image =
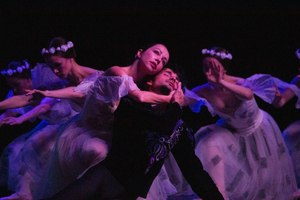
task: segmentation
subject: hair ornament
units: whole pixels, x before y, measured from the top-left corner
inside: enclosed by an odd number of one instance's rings
[[[45,48],[42,49],[41,54],[44,55],[45,53],[49,53],[54,54],[56,50],[57,51],[67,52],[67,50],[73,47],[74,47],[74,45],[72,41],[68,41],[68,43],[56,48],[54,47],[49,48],[48,50]]]
[[[295,53],[298,58],[299,60],[300,58],[300,53],[298,48],[297,51]]]
[[[226,59],[226,58],[230,60],[232,59],[232,56],[229,52],[228,54],[224,53],[216,52],[213,50],[203,49],[202,52],[203,56],[205,54],[210,54],[212,56],[216,55],[217,56],[221,58],[222,59]]]
[[[9,70],[3,70],[1,71],[1,75],[5,76],[6,75],[10,76],[13,75],[13,74],[19,72],[17,73],[21,73],[24,71],[22,70],[29,69],[30,66],[26,60],[23,60],[24,64],[24,65],[19,66],[15,69],[17,70],[7,69]]]

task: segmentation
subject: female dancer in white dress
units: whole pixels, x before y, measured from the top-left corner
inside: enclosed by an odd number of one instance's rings
[[[296,182],[291,160],[279,128],[273,118],[258,107],[253,94],[255,94],[267,102],[272,103],[275,97],[276,90],[275,85],[281,87],[280,80],[276,79],[269,75],[258,74],[246,79],[231,76],[227,75],[223,65],[233,57],[226,50],[222,48],[215,47],[210,50],[205,49],[201,52],[206,56],[203,62],[203,70],[207,78],[208,83],[193,89],[191,93],[185,95],[198,99],[197,103],[191,105],[191,109],[198,113],[202,105],[207,106],[211,113],[219,115],[221,118],[216,124],[203,127],[195,133],[196,145],[195,151],[197,155],[203,163],[204,168],[211,176],[225,199],[235,200],[246,199],[293,199],[293,194],[297,189]],[[286,86],[296,91],[296,86],[282,83],[283,87]],[[190,99],[190,104],[194,101]]]
[[[6,80],[13,90],[13,92],[16,96],[11,95],[11,97],[1,102],[0,103],[2,109],[8,109],[2,116],[1,123],[12,124],[10,125],[20,124],[27,120],[30,120],[36,117],[43,119],[41,123],[31,131],[18,137],[6,147],[1,157],[0,172],[0,180],[2,186],[6,186],[10,191],[15,191],[20,178],[19,172],[21,167],[16,160],[21,150],[28,139],[37,132],[43,131],[47,132],[57,126],[60,122],[65,120],[72,116],[70,104],[62,100],[59,102],[53,99],[47,98],[40,100],[27,99],[32,97],[25,97],[25,89],[40,88],[58,89],[58,88],[63,87],[66,82],[59,79],[51,70],[47,65],[42,64],[38,64],[34,69],[30,69],[29,64],[25,61],[21,62],[13,62],[9,64],[8,69],[1,72],[6,78]],[[21,100],[28,100],[23,102],[23,107],[13,109],[16,105],[21,105],[22,101],[15,102],[16,99]],[[16,113],[23,114],[15,119]],[[27,176],[24,172],[23,177]]]
[[[11,90],[10,89],[7,95],[6,98],[7,99],[15,95],[23,95],[27,92],[24,90],[33,89],[33,85],[31,75],[31,70],[29,65],[27,61],[23,60],[24,61],[14,61],[8,64],[7,70],[5,70],[1,71],[1,75],[5,77],[5,79],[6,83],[10,86]],[[31,106],[25,106],[18,109],[9,109],[5,108],[2,104],[2,109],[0,110],[7,110],[1,114],[0,119],[0,127],[4,124],[3,121],[6,117],[16,116],[19,114],[24,114],[26,111],[31,109]],[[0,102],[0,106],[2,103],[4,102]]]
[[[1,71],[1,73],[5,78],[6,83],[10,86],[11,89],[8,94],[5,100],[0,102],[0,109],[6,110],[0,117],[0,126],[2,126],[7,117],[13,117],[18,115],[23,114],[29,111],[33,108],[32,105],[28,105],[18,108],[13,108],[14,101],[11,102],[11,98],[15,95],[24,95],[26,89],[31,89],[34,87],[32,78],[34,73],[39,69],[42,69],[42,65],[38,65],[33,69],[31,69],[27,61],[25,60],[23,61],[14,61],[9,64],[6,70]],[[14,141],[14,145],[10,145],[10,147],[5,150],[1,159],[0,170],[0,186],[7,188],[8,172],[8,166],[9,160],[14,160],[16,156],[19,152],[24,143],[31,133],[28,133],[26,137],[25,135]],[[10,154],[8,158],[7,154],[7,150],[10,149]],[[27,100],[28,104],[33,103]],[[31,121],[35,121],[33,118]],[[48,68],[50,72],[52,71]],[[37,127],[41,127],[41,125]]]
[[[60,134],[48,163],[42,179],[36,192],[35,199],[44,198],[52,196],[71,182],[75,180],[90,167],[98,163],[105,158],[109,149],[111,138],[113,117],[113,113],[117,106],[117,103],[122,96],[129,95],[138,101],[154,103],[169,103],[173,93],[168,96],[154,94],[146,91],[140,91],[135,83],[141,83],[147,75],[153,75],[159,72],[169,60],[169,53],[166,47],[161,44],[155,44],[143,49],[139,50],[132,65],[125,67],[114,66],[105,71],[95,82],[88,87],[80,88],[79,90],[88,90],[89,92],[82,111],[76,116],[69,120],[60,131]],[[54,91],[50,91],[43,94],[59,97]],[[70,97],[79,92],[77,87],[70,92]],[[65,97],[69,93],[64,93]]]
[[[31,112],[18,118],[7,118],[5,123],[16,124],[25,118],[27,119],[34,116],[38,116],[47,121],[46,128],[38,131],[36,129],[32,131],[32,135],[25,143],[17,157],[10,165],[11,171],[14,171],[14,179],[8,182],[13,182],[12,186],[9,188],[16,193],[8,197],[2,199],[32,199],[32,191],[35,190],[36,184],[40,179],[49,156],[57,137],[59,128],[63,125],[65,121],[78,113],[82,109],[84,99],[73,99],[73,101],[69,101],[66,99],[62,99],[56,104],[57,100],[52,98],[46,97],[41,104]],[[48,66],[49,71],[44,73],[52,73],[59,81],[66,79],[69,85],[74,86],[80,83],[83,85],[88,85],[97,78],[99,71],[94,69],[78,65],[74,60],[76,56],[73,43],[62,38],[58,37],[51,40],[49,51],[51,58],[47,57],[47,52],[42,52],[48,65],[52,68],[53,72]],[[37,87],[33,87],[36,89],[49,89],[49,91],[61,88]],[[37,77],[43,77],[44,74],[41,70],[40,73],[35,76]],[[85,95],[85,91],[82,91],[81,97]],[[46,112],[49,108],[52,112]],[[45,112],[42,116],[40,112]],[[53,73],[54,71],[57,76],[56,77]],[[65,115],[68,109],[68,115]],[[70,87],[66,89],[74,88],[75,87]],[[45,110],[45,105],[48,109]],[[62,119],[61,115],[65,116]],[[19,166],[18,168],[12,166]],[[31,94],[27,95],[28,96],[32,96]],[[57,126],[52,126],[54,124]]]

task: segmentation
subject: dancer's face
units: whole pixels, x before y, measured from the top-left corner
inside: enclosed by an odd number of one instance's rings
[[[152,75],[157,73],[162,70],[163,66],[166,65],[169,59],[169,53],[167,49],[164,45],[160,44],[155,44],[157,45],[152,46],[144,51],[143,50],[139,50],[137,54],[137,55],[139,59],[139,65],[144,69],[141,69],[144,73],[148,75]]]
[[[72,66],[72,59],[68,58],[64,58],[56,55],[52,55],[49,59],[46,60],[47,63],[55,74],[60,78],[62,79],[67,78],[71,70]]]
[[[28,78],[30,79],[22,78],[10,77],[6,79],[7,84],[8,84],[13,91],[14,95],[22,95],[26,93],[25,90],[29,90],[32,89],[32,79]]]
[[[153,80],[148,81],[147,83],[149,86],[149,90],[158,94],[168,95],[169,93],[177,88],[179,81],[179,79],[176,73],[174,73],[171,69],[167,68],[165,68],[158,74],[156,76]]]

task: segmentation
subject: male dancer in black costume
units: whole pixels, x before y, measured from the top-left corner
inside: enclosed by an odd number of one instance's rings
[[[185,123],[180,120],[181,114],[181,110],[180,105],[183,101],[183,94],[177,74],[171,68],[165,68],[151,80],[147,82],[148,87],[151,92],[168,95],[171,91],[176,90],[169,105],[153,105],[145,103],[138,103],[127,96],[122,98],[118,107],[114,114],[115,118],[112,146],[111,150],[105,160],[90,169],[80,178],[50,199],[70,199],[74,200],[91,199],[121,199],[134,200],[139,196],[145,198],[153,181],[158,174],[162,166],[167,155],[171,151],[179,167],[185,178],[197,195],[204,200],[215,200],[224,199],[208,173],[204,171],[201,163],[194,151],[194,138],[191,130]]]

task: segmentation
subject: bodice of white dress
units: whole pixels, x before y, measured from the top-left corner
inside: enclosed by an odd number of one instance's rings
[[[241,104],[235,112],[233,117],[225,113],[219,112],[221,111],[215,110],[215,111],[222,119],[223,123],[225,123],[227,127],[231,127],[231,128],[235,129],[235,131],[245,135],[252,133],[260,124],[262,122],[263,116],[263,115],[256,102],[254,98],[252,100],[244,101]]]
[[[266,102],[271,104],[273,101],[275,97],[276,90],[275,85],[277,86],[280,92],[284,91],[285,89],[289,88],[293,90],[298,99],[298,100],[295,106],[298,108],[300,107],[300,90],[296,85],[287,83],[277,78],[267,74],[256,74],[246,79],[240,79],[237,83],[237,84],[251,89],[255,95],[256,95],[262,99]],[[206,106],[212,115],[213,116],[215,116],[217,111],[213,108],[211,104],[204,98],[199,97],[198,95],[193,92],[193,90],[198,89],[202,87],[207,87],[207,84],[202,85],[195,88],[190,91],[190,90],[186,89],[185,95],[191,98],[198,100],[199,101],[189,106],[193,112],[200,112],[201,108],[201,106]],[[241,107],[240,110],[242,110]]]

